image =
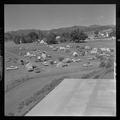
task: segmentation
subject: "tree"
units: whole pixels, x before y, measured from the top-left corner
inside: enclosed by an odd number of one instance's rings
[[[58,40],[62,43],[67,42],[70,42],[71,37],[71,33],[69,32],[63,32],[60,36],[62,37]]]
[[[8,41],[13,39],[13,36],[9,33],[5,33],[5,41]]]
[[[86,34],[82,31],[78,30],[80,29],[76,29],[72,31],[71,34],[71,41],[78,43],[83,42],[84,42],[86,38],[88,38],[87,34]]]
[[[32,40],[30,35],[26,35],[22,37],[22,42],[25,43],[32,43],[33,42],[33,38]]]
[[[94,30],[95,37],[98,37],[99,33],[99,31],[97,29],[95,32]]]
[[[67,40],[66,39],[62,37],[63,38],[60,38],[58,42],[63,43],[65,43]]]
[[[50,33],[46,36],[47,40],[46,42],[49,44],[57,44],[58,43],[56,39],[56,34],[52,33]]]
[[[42,32],[43,31],[39,31],[38,35],[38,39],[40,39],[40,40],[44,38],[44,36]]]
[[[15,36],[13,40],[15,44],[20,44],[20,41],[21,37],[17,35],[18,36]]]
[[[116,37],[116,31],[114,29],[109,35],[109,37]]]
[[[36,41],[38,38],[38,34],[34,32],[31,32],[27,35],[33,40],[31,41]]]

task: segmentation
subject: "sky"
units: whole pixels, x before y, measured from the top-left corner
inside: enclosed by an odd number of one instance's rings
[[[68,27],[77,25],[81,26],[96,25],[94,24],[101,25],[115,25],[116,23],[116,8],[115,4],[98,4],[100,5],[94,4],[85,5],[83,4],[71,4],[73,5],[67,4],[69,5],[63,4],[48,4],[50,5],[40,4],[25,4],[27,5],[21,4],[13,4],[15,5],[9,4],[5,4],[4,7],[4,22],[5,32],[9,31],[13,31],[21,29],[34,29],[47,30],[59,28],[64,27]]]

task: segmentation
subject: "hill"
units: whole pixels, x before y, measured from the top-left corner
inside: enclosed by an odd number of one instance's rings
[[[92,25],[88,26],[77,26],[65,27],[56,29],[46,30],[31,29],[23,29],[15,31],[10,31],[5,33],[5,41],[10,40],[14,39],[13,38],[13,37],[18,36],[27,35],[32,32],[34,32],[39,35],[41,32],[44,36],[45,35],[50,32],[51,33],[52,32],[58,35],[60,35],[65,32],[70,32],[78,28],[79,29],[87,33],[92,33],[97,30],[99,31],[108,30],[115,30],[116,28],[116,26],[114,25],[103,25],[105,26],[99,25]]]

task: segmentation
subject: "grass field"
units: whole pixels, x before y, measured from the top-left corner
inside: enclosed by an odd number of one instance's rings
[[[5,115],[11,116],[13,115],[17,116],[21,116],[25,114],[27,112],[36,104],[42,99],[57,85],[65,78],[75,78],[90,79],[88,78],[97,79],[101,78],[104,79],[112,79],[113,77],[113,71],[109,70],[106,74],[106,69],[101,68],[97,67],[99,66],[99,61],[93,61],[93,66],[88,68],[82,67],[83,64],[88,61],[86,57],[79,57],[82,61],[83,62],[76,63],[72,63],[67,67],[61,68],[57,68],[53,65],[48,66],[44,66],[40,63],[36,64],[40,66],[39,67],[44,69],[45,70],[39,73],[30,72],[26,71],[27,70],[16,61],[21,58],[19,55],[19,49],[20,45],[16,45],[13,43],[5,43],[5,67],[9,67],[11,65],[15,65],[19,66],[19,70],[6,71],[5,69]],[[28,44],[23,44],[22,46],[27,50],[40,49],[41,51],[45,51],[50,55],[51,55],[53,60],[57,59],[61,56],[66,58],[67,57],[71,57],[71,54],[66,53],[62,51],[53,51],[52,49],[45,45],[36,45],[32,43]],[[88,45],[92,47],[107,47],[116,49],[115,48],[115,41],[90,41],[92,42],[78,44],[70,43],[73,47],[69,49],[72,51],[76,51],[75,46],[78,45]],[[66,44],[58,44],[54,45],[52,46],[65,46]]]

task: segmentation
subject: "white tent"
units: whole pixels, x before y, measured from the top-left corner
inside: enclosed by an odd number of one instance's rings
[[[29,51],[28,53],[27,51],[26,56],[30,56],[31,55]]]
[[[33,70],[33,66],[30,62],[25,65],[25,66],[28,71],[31,70]]]
[[[65,50],[65,47],[61,47],[58,49],[62,50]]]
[[[85,49],[90,49],[90,46],[85,46]]]
[[[41,56],[43,59],[46,59],[47,55],[44,53],[42,53]]]
[[[70,48],[70,45],[66,45],[67,48]]]
[[[51,45],[48,46],[51,48],[53,48],[53,46]]]
[[[56,36],[56,39],[59,39],[60,37],[61,36]]]
[[[57,63],[56,67],[62,67],[63,63],[62,62],[58,62],[60,63]]]
[[[37,56],[37,59],[40,60],[41,58],[41,56]]]
[[[98,52],[95,50],[91,50],[90,53],[92,54],[96,54]]]
[[[43,40],[41,40],[40,43],[43,44],[48,44]]]
[[[73,55],[74,57],[80,55],[76,52],[73,52]]]

